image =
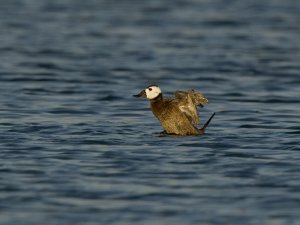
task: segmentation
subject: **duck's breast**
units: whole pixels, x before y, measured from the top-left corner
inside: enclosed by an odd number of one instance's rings
[[[186,135],[189,134],[196,134],[198,131],[193,125],[189,119],[180,109],[178,105],[171,101],[167,101],[163,103],[165,104],[157,105],[151,105],[152,111],[154,114],[159,120],[164,129],[167,133],[174,134]]]

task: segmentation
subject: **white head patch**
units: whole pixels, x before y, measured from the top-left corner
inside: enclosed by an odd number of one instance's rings
[[[151,100],[152,99],[156,98],[158,95],[162,93],[160,88],[157,86],[151,86],[145,89],[145,90],[147,98]]]

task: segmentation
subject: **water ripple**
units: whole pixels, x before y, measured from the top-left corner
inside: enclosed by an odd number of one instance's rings
[[[2,31],[0,45],[0,156],[1,224],[44,224],[48,225],[65,224],[209,224],[297,224],[299,220],[300,163],[299,132],[299,82],[299,10],[294,1],[214,1],[174,0],[171,5],[166,1],[81,1],[77,0],[43,1],[2,1],[0,9],[0,27]],[[151,112],[147,100],[138,100],[131,96],[153,82],[160,85],[165,96],[170,96],[175,90],[195,89],[204,93],[209,99],[209,104],[200,110],[201,125],[213,112],[217,112],[205,135],[193,137],[180,137],[172,135],[161,135],[162,128]]]

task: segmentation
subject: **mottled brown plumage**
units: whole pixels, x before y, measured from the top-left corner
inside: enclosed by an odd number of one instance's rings
[[[194,135],[203,134],[207,125],[213,116],[210,119],[201,129],[198,129],[197,126],[199,122],[199,118],[197,108],[198,106],[202,106],[208,102],[207,98],[202,94],[193,90],[185,91],[176,91],[174,94],[174,98],[164,98],[159,87],[155,85],[151,85],[137,95],[134,96],[139,97],[147,97],[150,101],[151,110],[160,122],[163,128],[165,133],[169,134],[186,135]]]

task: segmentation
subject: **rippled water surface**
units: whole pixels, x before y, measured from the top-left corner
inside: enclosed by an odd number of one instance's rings
[[[7,225],[116,224],[129,225],[236,224],[252,225],[261,224],[300,224],[300,140],[300,6],[298,1],[260,0],[249,1],[193,0],[113,1],[79,0],[14,0],[0,2],[0,223]],[[204,136],[183,137],[158,135],[163,130],[149,109],[149,102],[131,97],[151,83],[159,84],[166,96],[177,90],[195,89],[204,93],[210,102],[201,112],[201,124],[213,113],[217,113]]]

